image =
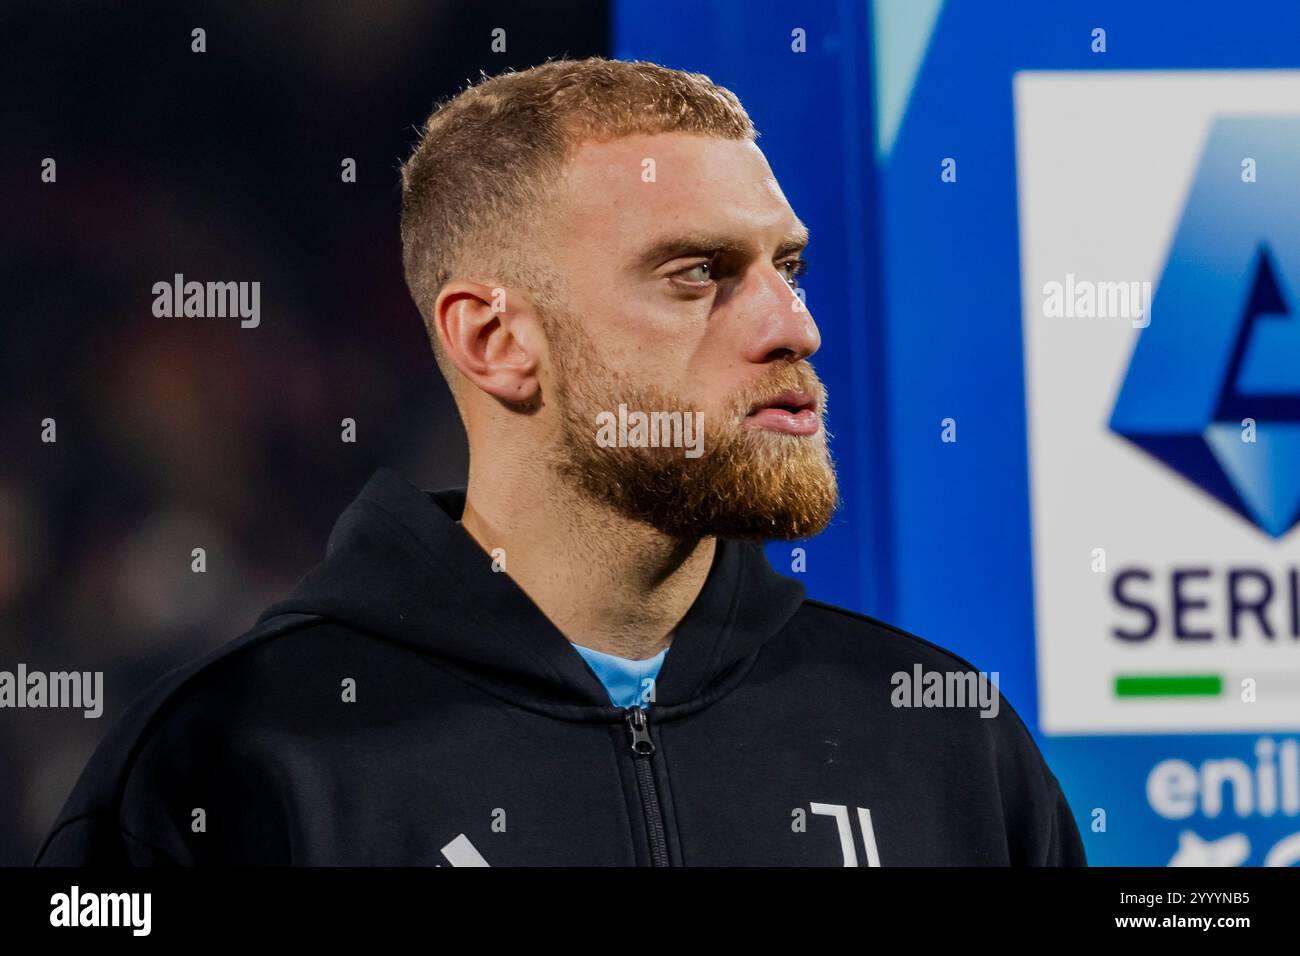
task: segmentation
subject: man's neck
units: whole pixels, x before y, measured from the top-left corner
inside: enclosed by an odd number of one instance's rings
[[[662,534],[640,522],[631,521],[555,482],[538,482],[536,472],[517,482],[494,475],[492,480],[477,480],[472,467],[462,525],[489,555],[499,547],[504,554],[505,571],[570,641],[596,650],[636,660],[648,659],[670,644],[673,631],[698,596],[712,565],[716,542],[712,537],[683,542]]]

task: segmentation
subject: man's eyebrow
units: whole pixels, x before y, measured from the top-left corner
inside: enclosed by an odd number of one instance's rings
[[[752,251],[752,244],[729,234],[700,232],[693,232],[656,239],[634,259],[634,268],[653,267],[673,259],[696,255],[710,255],[715,253],[747,255]],[[802,222],[778,244],[775,255],[781,257],[800,252],[808,245],[809,231]]]
[[[808,228],[801,222],[797,222],[796,228],[778,245],[775,256],[780,257],[803,251],[808,246],[810,237]]]

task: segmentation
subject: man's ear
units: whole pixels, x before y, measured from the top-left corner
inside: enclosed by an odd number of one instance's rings
[[[510,404],[527,404],[532,402],[541,387],[537,374],[543,339],[540,320],[527,294],[508,287],[495,287],[465,280],[455,280],[444,285],[435,302],[435,330],[447,357],[467,380],[482,391]]]

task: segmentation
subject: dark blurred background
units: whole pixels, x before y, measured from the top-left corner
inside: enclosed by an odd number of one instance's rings
[[[95,721],[69,710],[0,710],[0,865],[27,865],[97,741],[139,691],[171,668],[235,637],[321,559],[331,524],[377,466],[390,465],[430,488],[464,483],[465,438],[401,274],[398,169],[434,103],[480,77],[562,56],[608,55],[606,4],[586,0],[435,2],[277,0],[273,3],[15,4],[0,7],[0,118],[0,200],[0,669],[104,671],[104,713]],[[177,273],[192,279],[261,282],[261,326],[242,329],[238,318],[156,319],[151,286]],[[207,574],[189,570],[193,547],[207,548]],[[40,441],[45,417],[57,422],[57,444]],[[57,161],[57,183],[39,178],[46,156]],[[190,52],[195,27],[206,30],[206,53]],[[357,421],[355,444],[341,441],[343,418]],[[356,160],[357,182],[341,182],[342,161]],[[506,52],[491,50],[495,28],[505,30]]]

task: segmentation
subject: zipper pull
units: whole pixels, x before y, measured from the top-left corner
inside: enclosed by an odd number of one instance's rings
[[[648,756],[654,753],[655,747],[648,731],[648,722],[646,711],[637,705],[626,709],[625,718],[628,723],[631,734],[631,748],[634,755],[641,756]]]

